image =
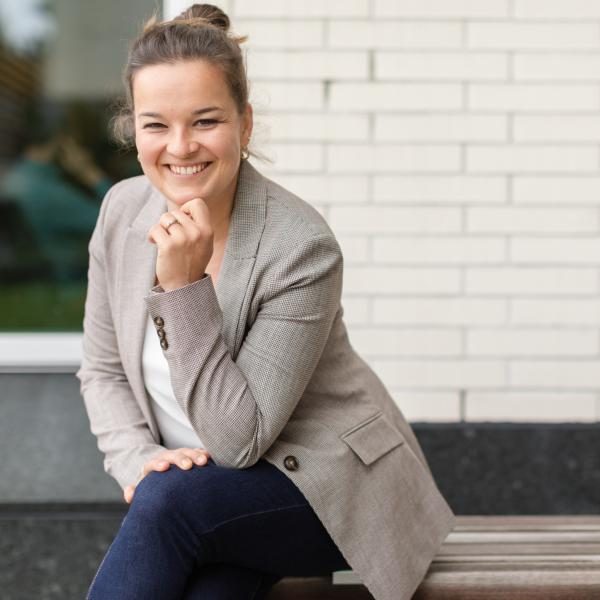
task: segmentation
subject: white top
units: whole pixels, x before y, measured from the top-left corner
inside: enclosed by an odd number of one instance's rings
[[[195,448],[204,448],[204,445],[193,429],[187,417],[177,402],[171,384],[169,367],[160,344],[152,318],[148,315],[143,347],[142,360],[143,378],[146,390],[151,400],[151,405],[163,440],[162,445],[169,449],[184,447]]]

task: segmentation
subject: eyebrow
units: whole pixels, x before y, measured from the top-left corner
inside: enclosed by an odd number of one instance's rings
[[[197,109],[192,112],[191,115],[199,115],[214,111],[221,110],[218,106],[211,106],[205,108]],[[160,113],[152,112],[144,112],[137,115],[140,117],[144,116],[158,118],[164,118]]]

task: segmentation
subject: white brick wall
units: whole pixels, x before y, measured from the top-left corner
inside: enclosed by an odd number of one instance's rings
[[[410,420],[589,421],[600,420],[600,0],[231,0],[220,4],[230,13],[236,33],[250,35],[246,48],[257,124],[253,138],[256,148],[274,159],[272,164],[256,163],[258,168],[317,207],[335,230],[345,255],[344,310],[353,345],[382,378]]]

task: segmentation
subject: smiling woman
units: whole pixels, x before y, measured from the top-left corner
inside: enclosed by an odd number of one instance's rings
[[[253,121],[239,39],[229,35],[229,18],[213,5],[195,5],[173,20],[161,23],[152,20],[132,46],[125,72],[126,106],[115,122],[116,133],[137,147],[144,175],[119,182],[105,196],[90,245],[89,283],[84,324],[83,359],[78,375],[92,430],[105,457],[105,469],[120,483],[130,509],[91,584],[88,600],[265,598],[272,584],[285,575],[314,576],[352,568],[377,600],[409,600],[454,522],[454,516],[436,486],[414,434],[382,382],[349,344],[341,303],[343,258],[335,235],[316,209],[259,173],[246,159]]]

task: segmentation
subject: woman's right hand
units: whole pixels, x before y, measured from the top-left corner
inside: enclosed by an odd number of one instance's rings
[[[190,469],[193,465],[202,466],[206,465],[210,456],[208,450],[201,448],[179,448],[177,449],[165,450],[150,459],[142,468],[142,474],[138,482],[134,485],[127,486],[124,491],[124,498],[128,505],[132,501],[135,489],[139,483],[150,471],[164,471],[170,469],[170,464],[174,464],[185,470]]]

